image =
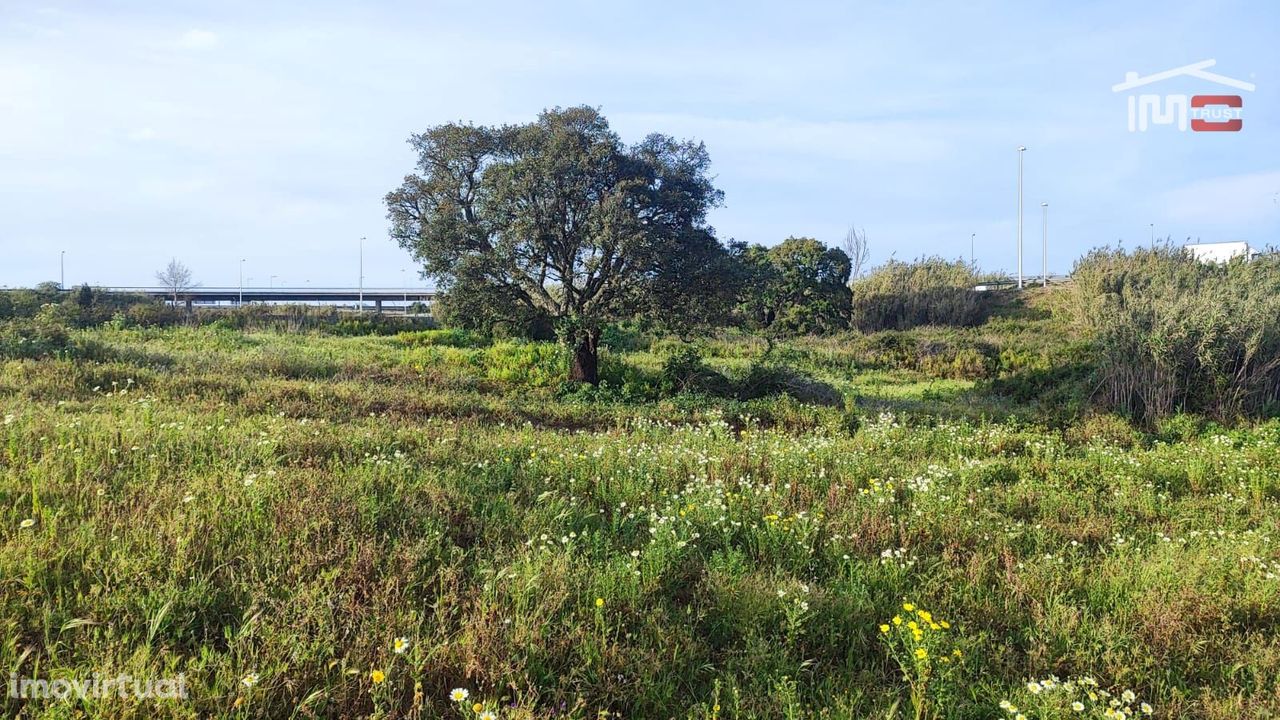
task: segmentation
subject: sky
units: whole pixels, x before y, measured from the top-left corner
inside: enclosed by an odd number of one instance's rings
[[[66,285],[154,286],[154,272],[176,257],[207,287],[238,285],[242,258],[245,286],[356,286],[363,238],[365,287],[424,286],[408,254],[388,239],[383,197],[415,167],[407,136],[443,122],[530,122],[543,108],[584,104],[598,106],[628,143],[656,132],[705,141],[725,203],[709,218],[720,238],[772,245],[790,236],[809,236],[838,247],[850,224],[866,229],[873,264],[928,255],[969,258],[988,270],[1016,270],[1018,145],[1024,145],[1024,261],[1027,275],[1040,273],[1043,201],[1049,202],[1049,271],[1064,272],[1093,246],[1148,244],[1151,236],[1280,245],[1280,9],[1274,2],[815,2],[437,2],[0,0],[0,286],[23,286],[58,279],[64,250]],[[1185,76],[1150,85],[1138,92],[1243,95],[1241,132],[1190,132],[1167,126],[1128,131],[1128,94],[1111,90],[1130,71],[1143,76],[1209,59],[1218,61],[1211,71],[1256,85],[1246,92]]]

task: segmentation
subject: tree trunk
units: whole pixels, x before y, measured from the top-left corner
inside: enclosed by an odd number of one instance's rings
[[[570,370],[570,381],[598,385],[598,345],[600,334],[599,330],[593,329],[580,331],[576,334],[574,342],[572,362]]]

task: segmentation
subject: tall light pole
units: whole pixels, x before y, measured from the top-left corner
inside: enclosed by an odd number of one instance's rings
[[[1041,203],[1043,219],[1042,220],[1043,225],[1042,230],[1042,287],[1047,287],[1047,225],[1048,203],[1045,201]]]
[[[970,256],[971,262],[971,266],[976,269],[976,262],[974,250],[975,246],[976,233],[971,233],[971,251]]]
[[[1018,203],[1017,226],[1017,266],[1018,276],[1017,285],[1018,289],[1023,289],[1023,173],[1023,155],[1027,148],[1023,146],[1018,146]]]
[[[60,290],[65,290],[65,250],[60,250],[60,282],[59,286]]]
[[[243,306],[243,292],[244,284],[243,267],[246,260],[242,258],[239,263],[239,296],[237,306]]]
[[[1151,249],[1154,249],[1154,223],[1150,223],[1150,241]]]
[[[359,313],[363,314],[363,244],[366,238],[362,236],[360,239],[359,249],[359,277],[358,281],[359,285]]]

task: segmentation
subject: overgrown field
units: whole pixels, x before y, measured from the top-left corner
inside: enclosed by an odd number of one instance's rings
[[[1047,339],[1049,320],[1003,318],[978,328],[794,341],[776,351],[811,380],[786,396],[772,388],[717,397],[663,387],[662,371],[677,343],[623,343],[605,353],[604,390],[567,392],[559,386],[565,355],[556,345],[474,342],[464,334],[422,333],[393,337],[332,337],[205,328],[75,330],[69,340],[79,351],[1,361],[0,401],[0,677],[186,676],[188,700],[0,700],[4,714],[34,717],[138,717],[704,718],[1083,717],[1242,718],[1280,715],[1280,421],[1222,427],[1183,415],[1141,432],[1117,417],[1055,412],[1074,395],[1051,396],[1072,377],[1070,343]],[[733,338],[705,343],[706,366],[746,389],[764,343]]]

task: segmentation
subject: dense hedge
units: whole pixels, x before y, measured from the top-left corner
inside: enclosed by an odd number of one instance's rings
[[[1249,262],[1240,259],[1221,265],[1198,262],[1176,247],[1131,252],[1109,249],[1094,251],[1077,263],[1067,306],[1074,321],[1095,347],[1099,402],[1150,423],[1179,411],[1203,413],[1222,419],[1265,413],[1280,403],[1280,256],[1266,255]]]
[[[975,287],[982,279],[971,266],[961,261],[948,261],[934,256],[909,263],[892,260],[852,285],[852,326],[862,331],[901,330],[923,325],[973,326],[981,323],[989,316],[994,304],[994,293],[974,291]]]

